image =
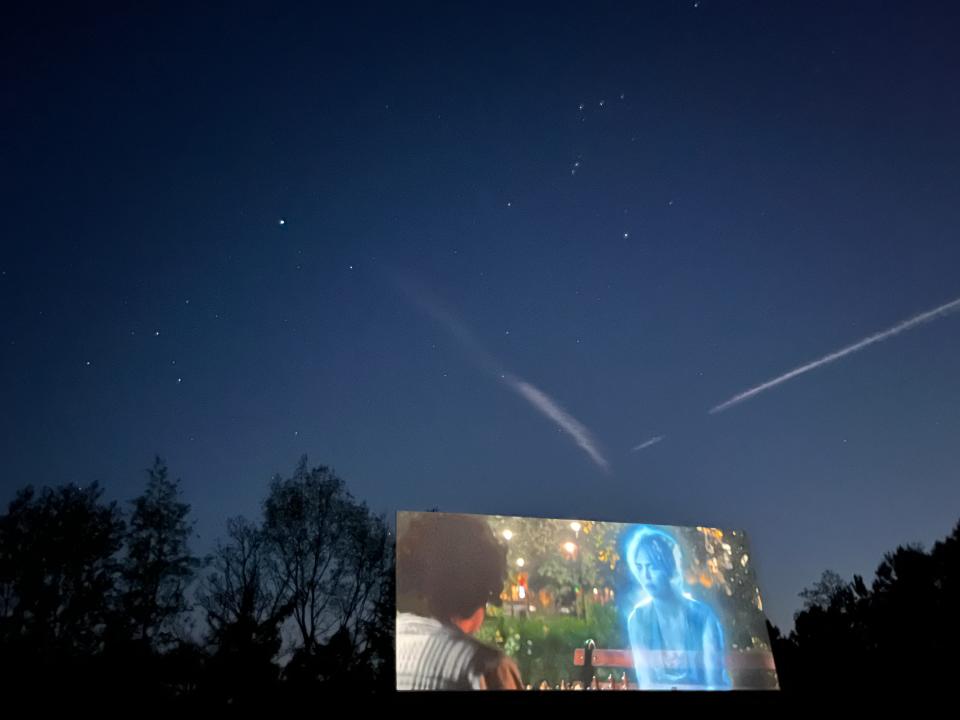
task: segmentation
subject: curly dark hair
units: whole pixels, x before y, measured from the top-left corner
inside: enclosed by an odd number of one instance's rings
[[[499,604],[507,569],[506,548],[499,543],[488,523],[479,516],[432,513],[422,513],[414,516],[405,530],[399,532],[397,540],[397,607],[399,611],[426,614],[444,622],[454,618],[467,618],[488,603]]]

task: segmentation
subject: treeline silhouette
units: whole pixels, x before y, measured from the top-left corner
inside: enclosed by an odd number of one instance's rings
[[[777,627],[768,624],[781,685],[784,690],[872,688],[892,692],[907,688],[941,692],[955,682],[958,665],[956,658],[960,640],[960,521],[948,536],[936,542],[928,552],[918,545],[900,546],[884,555],[869,586],[859,574],[848,581],[828,569],[814,585],[800,593],[805,607],[794,616],[795,628],[785,637]]]
[[[258,519],[233,518],[211,555],[202,559],[191,554],[192,519],[179,487],[159,457],[148,471],[144,492],[125,508],[105,500],[99,485],[20,490],[0,519],[0,671],[5,699],[74,701],[132,698],[141,709],[145,703],[188,702],[243,705],[279,699],[305,702],[324,686],[378,693],[393,688],[393,541],[386,521],[351,496],[343,481],[327,467],[309,467],[304,456],[290,478],[274,477]]]
[[[99,485],[21,489],[0,518],[0,670],[6,698],[69,701],[135,698],[139,708],[148,703],[248,705],[276,702],[313,703],[319,690],[388,693],[394,688],[394,545],[387,523],[350,494],[343,480],[327,467],[309,467],[305,456],[290,477],[272,479],[258,519],[232,518],[212,553],[203,559],[190,553],[193,522],[179,486],[159,457],[147,471],[144,492],[125,507],[105,501]],[[946,682],[956,665],[952,658],[960,640],[960,523],[928,552],[917,546],[900,547],[884,556],[869,587],[859,575],[848,581],[829,571],[801,596],[805,602],[788,636],[768,623],[781,686],[784,690],[919,685]]]

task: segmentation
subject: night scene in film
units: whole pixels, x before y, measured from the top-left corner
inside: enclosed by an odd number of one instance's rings
[[[960,581],[960,6],[940,0],[642,0],[635,2],[147,2],[20,3],[0,25],[0,707],[103,703],[128,710],[299,706],[320,712],[344,698],[394,703],[503,700],[607,719],[609,702],[638,710],[756,702],[775,709],[834,690],[861,699],[942,692],[956,684]]]

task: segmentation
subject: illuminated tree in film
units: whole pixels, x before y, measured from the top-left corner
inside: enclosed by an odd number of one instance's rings
[[[681,540],[686,554],[684,572],[686,585],[694,595],[710,602],[723,622],[728,650],[770,649],[763,613],[763,607],[746,535],[739,531],[724,531],[713,527],[676,528],[677,539]]]
[[[504,599],[515,600],[514,593],[523,585],[525,600],[539,609],[558,612],[560,607],[575,608],[578,613],[590,614],[592,602],[604,602],[612,598],[615,572],[620,559],[617,548],[617,536],[622,525],[585,521],[506,517],[490,518],[491,527],[507,546],[510,576],[505,579]]]

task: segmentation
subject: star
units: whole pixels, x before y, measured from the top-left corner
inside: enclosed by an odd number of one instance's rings
[[[182,377],[178,377],[177,380],[177,384],[181,384],[182,382]]]
[[[349,264],[348,269],[352,271],[354,268],[354,266]]]
[[[87,360],[89,361],[86,361],[85,364],[86,366],[90,366],[91,365],[91,361]]]
[[[158,330],[157,329],[154,333],[155,336],[159,336],[160,335],[160,331]]]
[[[285,218],[280,218],[278,221],[278,225],[283,226],[287,223],[286,222]]]
[[[623,234],[623,238],[625,239],[629,238],[629,234],[628,232],[624,232]]]

